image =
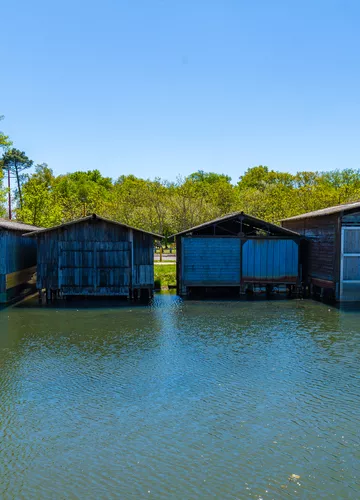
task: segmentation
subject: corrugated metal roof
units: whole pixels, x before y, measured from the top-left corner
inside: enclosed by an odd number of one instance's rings
[[[355,202],[353,203],[338,205],[302,214],[281,220],[280,222],[287,221],[303,219],[324,216],[329,215],[358,208],[360,209],[360,202]]]
[[[0,228],[10,230],[28,232],[33,231],[39,229],[37,226],[29,225],[30,224],[25,224],[15,220],[11,220],[0,218]]]
[[[261,229],[267,230],[271,232],[279,235],[290,236],[301,236],[295,232],[268,222],[249,215],[242,212],[234,212],[226,215],[193,227],[180,232],[171,236],[171,238],[211,226],[220,222],[224,222],[240,216],[242,216],[245,223],[249,223],[255,227]]]
[[[52,231],[75,224],[83,222],[94,219],[97,219],[109,223],[117,225],[143,233],[148,234],[158,239],[163,239],[163,236],[136,228],[128,225],[99,216],[97,214],[93,214],[88,216],[68,222],[55,226],[48,228],[40,229],[27,234],[27,236],[31,237],[36,236],[39,234]]]

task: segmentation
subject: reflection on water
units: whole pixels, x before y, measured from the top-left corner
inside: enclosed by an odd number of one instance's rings
[[[172,498],[176,499],[241,498],[359,498],[359,368],[360,354],[359,309],[342,310],[311,301],[182,301],[173,295],[156,295],[150,305],[75,303],[41,308],[30,301],[0,311],[0,433],[0,498]],[[300,480],[288,481],[290,474],[300,475]]]

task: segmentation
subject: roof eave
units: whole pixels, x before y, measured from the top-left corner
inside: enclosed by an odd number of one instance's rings
[[[172,235],[168,239],[172,239],[176,237],[181,236],[194,231],[207,228],[214,224],[219,223],[226,222],[238,216],[243,216],[250,220],[254,221],[265,228],[272,228],[280,234],[299,237],[302,236],[296,232],[268,222],[257,218],[247,214],[242,211],[235,213],[231,214],[227,217],[225,216],[222,218],[215,219],[203,224],[199,225],[193,227]]]
[[[44,228],[39,230],[31,231],[28,233],[22,235],[28,237],[35,237],[46,232],[50,232],[55,231],[59,229],[89,220],[97,219],[108,223],[127,228],[128,229],[150,235],[155,239],[164,239],[164,236],[153,233],[137,228],[115,221],[99,216],[96,214],[92,214],[92,215],[71,221],[55,226],[48,228]]]

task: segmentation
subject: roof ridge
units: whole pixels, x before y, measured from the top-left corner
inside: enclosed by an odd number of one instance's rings
[[[360,201],[355,201],[357,202],[352,202],[348,203],[335,205],[300,214],[280,220],[280,222],[288,221],[293,220],[297,220],[315,217],[323,215],[330,215],[335,213],[339,213],[346,210],[350,210],[353,208],[360,208]]]
[[[95,213],[76,219],[54,226],[47,228],[40,228],[27,234],[30,237],[35,236],[38,234],[53,231],[63,227],[69,226],[78,223],[89,220],[95,219],[101,220],[105,222],[117,225],[140,232],[151,235],[155,238],[163,239],[163,236],[161,235],[144,230],[131,226],[127,224],[110,219],[100,216]]]

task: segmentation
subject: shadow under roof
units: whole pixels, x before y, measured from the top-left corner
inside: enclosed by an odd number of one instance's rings
[[[249,215],[241,211],[242,212],[234,212],[193,227],[180,232],[171,236],[172,238],[190,233],[198,233],[211,227],[232,222],[236,222],[244,224],[249,227],[267,232],[269,235],[278,236],[283,236],[292,237],[296,236],[300,237],[299,233],[293,231],[276,225]],[[240,233],[240,226],[239,231]]]

